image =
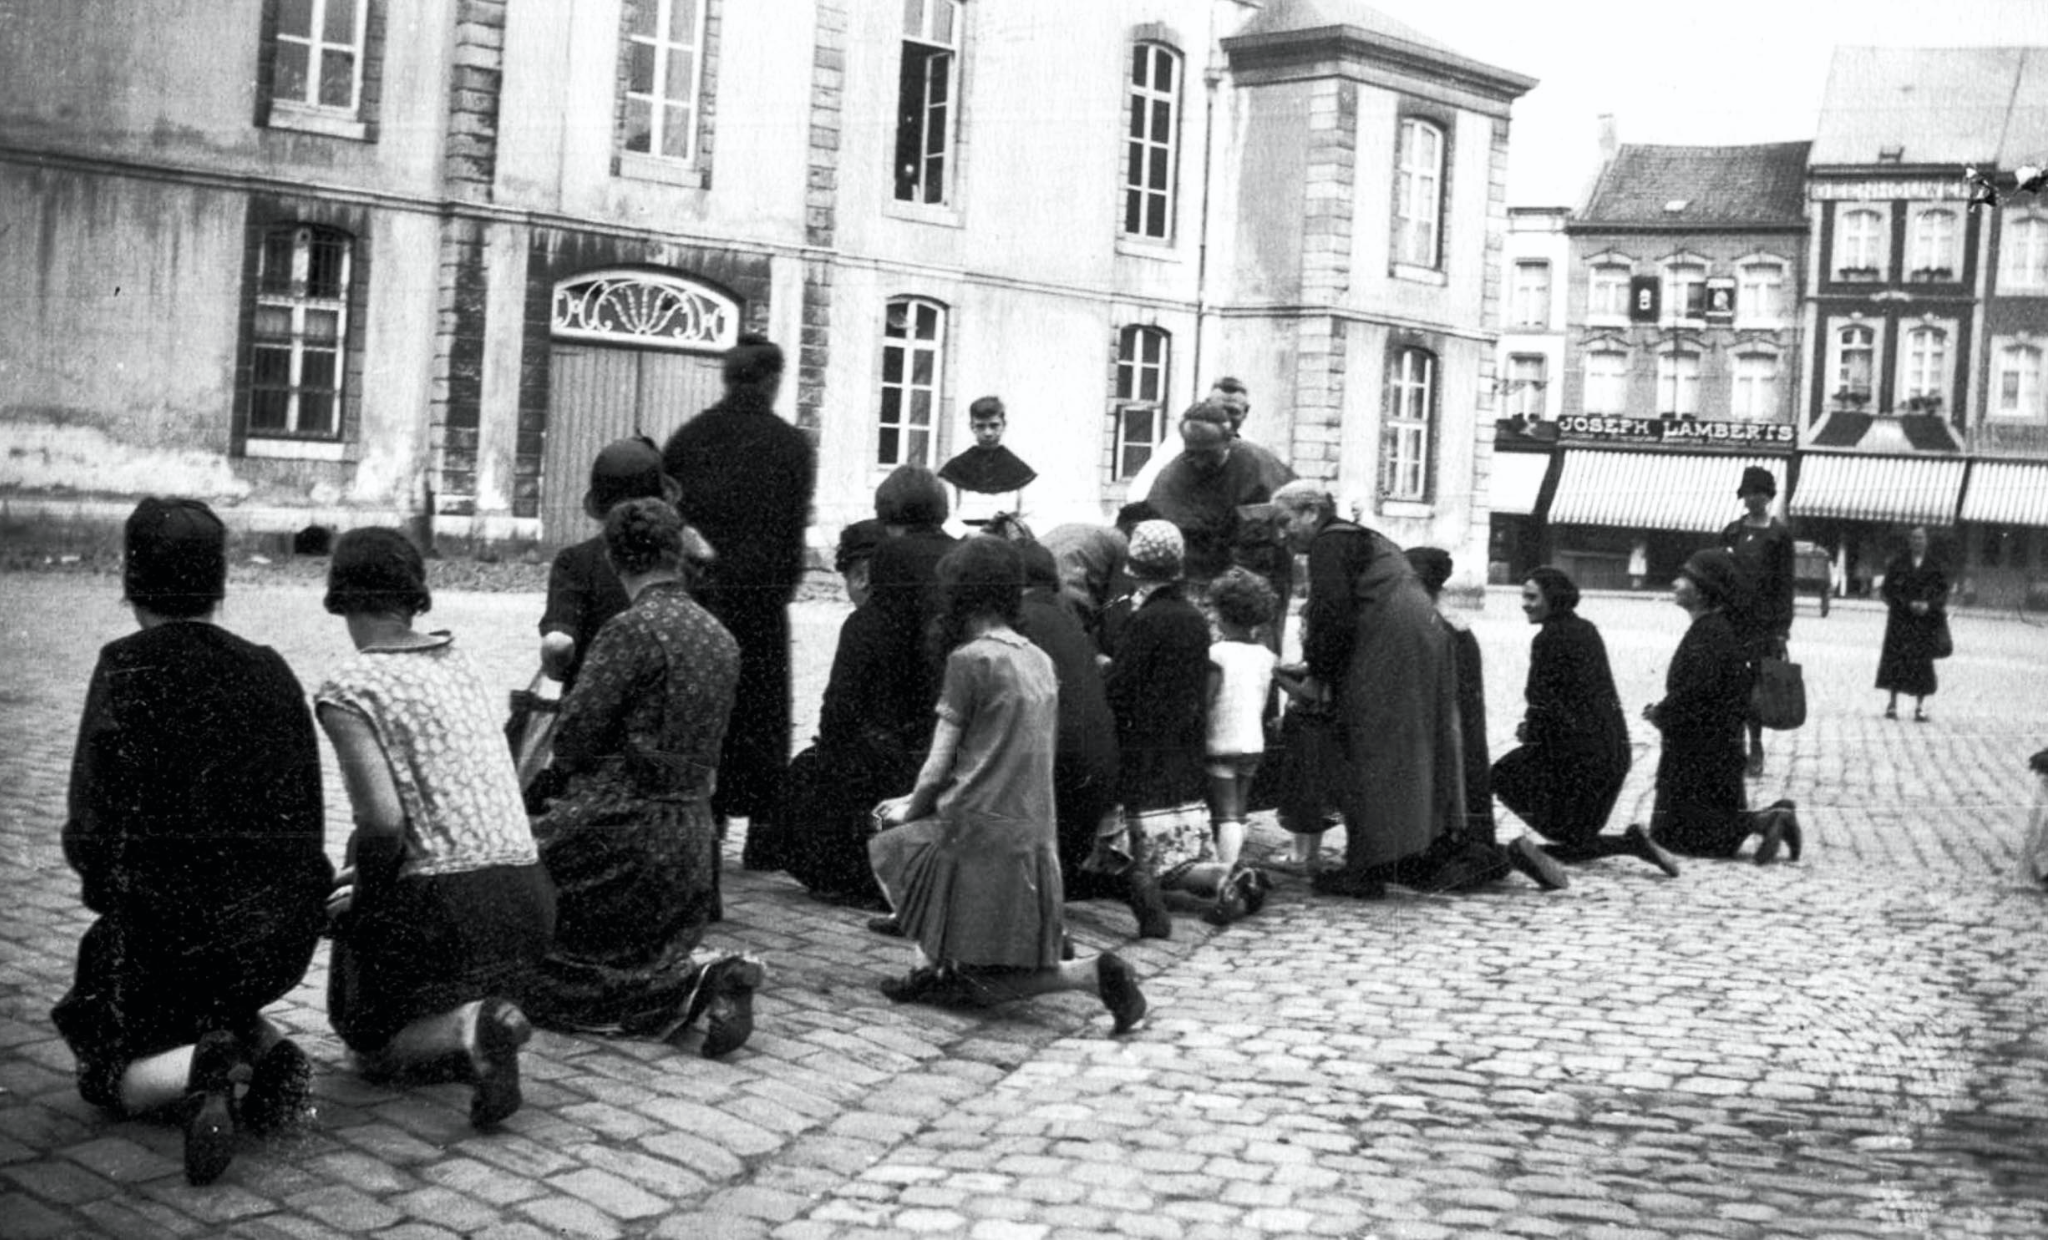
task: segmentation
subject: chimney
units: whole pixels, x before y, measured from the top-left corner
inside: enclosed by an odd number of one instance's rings
[[[1618,141],[1616,119],[1614,113],[1603,113],[1598,115],[1598,141],[1601,158],[1603,163],[1611,162],[1615,157],[1618,149]]]

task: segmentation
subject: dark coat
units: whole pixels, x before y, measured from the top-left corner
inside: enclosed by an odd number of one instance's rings
[[[1185,543],[1184,566],[1190,580],[1207,581],[1231,567],[1242,531],[1239,507],[1269,501],[1274,491],[1294,477],[1292,469],[1266,449],[1239,439],[1220,468],[1207,473],[1185,454],[1177,457],[1162,470],[1146,499],[1162,518],[1179,527]],[[1275,566],[1261,562],[1245,565],[1270,577]]]
[[[1788,636],[1794,617],[1796,557],[1792,529],[1782,520],[1774,517],[1767,527],[1754,527],[1739,519],[1723,529],[1720,544],[1734,555],[1742,577],[1741,599],[1727,612],[1739,638],[1752,647],[1753,658],[1759,641]]]
[[[682,488],[677,510],[710,542],[717,554],[693,593],[740,644],[740,681],[722,755],[715,808],[722,815],[759,816],[774,807],[789,755],[791,720],[788,606],[804,576],[805,539],[815,482],[815,453],[805,432],[782,420],[756,390],[734,387],[726,398],[677,429],[663,452],[664,469]]]
[[[1573,612],[1561,612],[1544,621],[1532,643],[1521,746],[1503,756],[1493,769],[1493,790],[1503,804],[1544,837],[1563,844],[1580,844],[1603,831],[1632,764],[1629,733],[1599,629]]]
[[[1888,562],[1881,594],[1889,609],[1875,685],[1879,689],[1922,697],[1934,694],[1938,686],[1932,651],[1938,630],[1944,625],[1948,584],[1944,570],[1929,556],[1916,568],[1906,552]],[[1925,615],[1915,615],[1910,608],[1914,601],[1930,604]]]
[[[1733,856],[1750,831],[1743,777],[1745,761],[1744,725],[1751,681],[1742,644],[1725,614],[1716,610],[1694,619],[1675,652],[1667,672],[1666,696],[1657,706],[1657,726],[1663,735],[1652,818],[1652,837],[1672,851],[1705,856]]]
[[[1303,650],[1311,674],[1331,688],[1345,726],[1350,760],[1343,806],[1348,824],[1347,867],[1362,871],[1423,855],[1437,839],[1465,820],[1462,747],[1457,721],[1457,677],[1450,636],[1402,551],[1384,536],[1349,522],[1332,520],[1317,533],[1308,550],[1309,592]]]
[[[929,648],[927,638],[931,624],[940,614],[942,601],[937,584],[938,564],[959,542],[934,525],[914,527],[881,541],[870,564],[870,605],[876,612],[901,694],[900,707],[915,717],[928,745],[943,674],[944,658]]]
[[[1119,799],[1127,811],[1157,810],[1205,800],[1207,789],[1205,762],[1210,633],[1208,623],[1175,585],[1157,588],[1133,613],[1123,632],[1104,681],[1115,718],[1120,766]]]
[[[1118,801],[1119,759],[1116,722],[1096,659],[1095,647],[1076,616],[1051,587],[1040,587],[1026,591],[1016,629],[1051,658],[1058,683],[1058,724],[1054,775],[1059,854],[1063,876],[1078,877],[1080,864],[1092,852],[1095,830],[1103,814]]]
[[[571,637],[575,643],[572,663],[561,678],[564,694],[574,683],[575,677],[595,637],[606,621],[626,610],[630,603],[622,585],[607,559],[604,539],[601,535],[558,551],[551,565],[545,611],[538,626],[543,635],[559,631]]]
[[[99,916],[82,941],[76,981],[52,1013],[57,1027],[80,1059],[82,1093],[97,1105],[116,1106],[119,1069],[126,1061],[196,1041],[209,1027],[247,1030],[259,1009],[288,992],[303,976],[322,930],[333,871],[325,852],[319,752],[304,692],[282,657],[209,623],[166,623],[105,645],[88,690],[72,768],[68,817],[62,835],[65,856],[82,881],[84,904]]]
[[[1450,640],[1457,680],[1457,701],[1462,757],[1462,775],[1465,803],[1464,830],[1473,838],[1487,844],[1497,843],[1497,829],[1492,809],[1493,801],[1485,708],[1482,653],[1476,636],[1470,629],[1438,615]]]

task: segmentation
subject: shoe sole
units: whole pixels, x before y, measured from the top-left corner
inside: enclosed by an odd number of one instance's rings
[[[231,1163],[234,1151],[235,1130],[229,1103],[230,1091],[208,1092],[202,1095],[198,1109],[186,1126],[184,1149],[184,1168],[188,1183],[195,1186],[207,1185],[218,1179]]]
[[[708,1011],[705,1038],[699,1050],[702,1058],[719,1058],[743,1046],[753,1031],[752,1002],[754,993],[765,980],[766,970],[760,962],[740,956],[732,956],[708,966],[699,988],[699,994],[708,994],[707,1001],[697,1005]]]

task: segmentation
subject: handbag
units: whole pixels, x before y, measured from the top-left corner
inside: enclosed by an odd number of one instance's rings
[[[1931,658],[1938,660],[1950,657],[1954,650],[1952,637],[1946,613],[1937,613],[1935,623],[1932,627],[1929,642],[1929,653]]]
[[[536,779],[550,764],[552,757],[552,740],[560,718],[561,684],[544,672],[537,673],[527,690],[511,690],[508,716],[505,729],[522,793],[530,792]]]
[[[1776,730],[1796,729],[1804,724],[1807,712],[1806,697],[1801,666],[1787,658],[1767,657],[1760,660],[1751,696],[1752,715],[1762,726]]]

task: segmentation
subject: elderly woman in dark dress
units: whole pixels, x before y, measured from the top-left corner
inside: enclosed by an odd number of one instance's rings
[[[1911,530],[1908,549],[1888,562],[1881,591],[1888,611],[1875,687],[1890,694],[1884,717],[1896,720],[1898,694],[1905,693],[1915,697],[1914,720],[1927,722],[1924,700],[1935,693],[1938,684],[1934,667],[1936,643],[1944,625],[1948,586],[1945,571],[1930,557],[1928,532],[1923,526]]]
[[[1500,860],[1488,849],[1485,866],[1475,868],[1446,847],[1448,836],[1463,826],[1465,811],[1455,663],[1451,640],[1403,552],[1383,535],[1337,517],[1334,497],[1317,483],[1302,481],[1286,484],[1272,497],[1290,545],[1308,554],[1309,589],[1303,647],[1310,693],[1335,700],[1346,729],[1350,757],[1340,804],[1346,823],[1346,866],[1314,876],[1315,889],[1326,894],[1377,897],[1388,880],[1425,890],[1454,889],[1499,877]]]
[[[1522,587],[1522,608],[1530,624],[1537,625],[1525,692],[1526,712],[1515,733],[1519,744],[1492,767],[1492,789],[1502,804],[1550,842],[1543,851],[1561,861],[1582,862],[1615,855],[1636,856],[1676,877],[1679,865],[1636,824],[1617,835],[1602,834],[1632,765],[1629,734],[1599,629],[1576,613],[1581,593],[1568,574],[1544,566],[1531,572]]]
[[[1055,844],[1054,761],[1058,688],[1051,658],[1015,631],[1023,587],[1022,559],[1014,544],[976,536],[945,557],[940,572],[945,607],[934,637],[947,656],[933,742],[913,792],[877,806],[878,833],[869,846],[877,878],[894,907],[904,935],[918,943],[918,961],[910,973],[881,987],[891,1001],[997,1002],[1067,989],[1098,994],[1121,1035],[1143,1017],[1147,1005],[1129,966],[1114,954],[1063,962],[1063,893]]]
[[[1782,846],[1797,861],[1803,841],[1793,802],[1784,799],[1761,811],[1746,810],[1744,728],[1751,684],[1745,647],[1725,612],[1741,588],[1739,568],[1732,553],[1713,547],[1690,556],[1673,584],[1674,600],[1692,620],[1669,665],[1665,698],[1645,708],[1644,717],[1663,734],[1650,836],[1662,848],[1687,855],[1733,858],[1750,835],[1760,836],[1754,859],[1760,864],[1773,860]]]
[[[273,1128],[295,1119],[306,1097],[310,1065],[301,1051],[258,1014],[300,982],[318,942],[333,874],[324,849],[318,744],[300,686],[282,658],[219,627],[214,616],[226,589],[225,528],[209,508],[195,500],[141,500],[125,525],[123,584],[140,631],[105,645],[92,677],[78,733],[63,840],[65,857],[82,880],[84,904],[97,916],[80,943],[76,979],[51,1016],[76,1059],[79,1091],[87,1101],[121,1115],[175,1109],[185,1124],[184,1164],[190,1183],[207,1184],[224,1172],[232,1157],[236,1117],[252,1130]],[[236,1076],[251,1078],[241,1099],[234,1098]]]
[[[700,1053],[711,1058],[739,1048],[752,1031],[752,993],[765,977],[760,961],[699,946],[714,907],[717,828],[710,804],[726,721],[737,682],[739,653],[735,640],[688,594],[684,571],[685,525],[672,508],[658,500],[639,499],[615,507],[606,521],[606,551],[633,604],[598,633],[576,687],[564,702],[554,753],[565,775],[565,791],[533,824],[542,859],[560,892],[554,943],[524,997],[535,1022],[556,1028],[677,1040],[700,1014],[710,1014]]]
[[[418,550],[395,529],[347,531],[335,544],[324,606],[345,620],[356,654],[336,668],[316,693],[319,720],[335,749],[356,820],[344,885],[334,897],[335,945],[328,1000],[330,1023],[371,1072],[441,1072],[451,1063],[473,1084],[470,1121],[481,1128],[503,1121],[521,1105],[518,1055],[532,1028],[513,1000],[546,948],[553,921],[553,894],[541,869],[491,695],[449,632],[417,633],[412,624],[432,603]]]

